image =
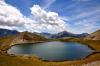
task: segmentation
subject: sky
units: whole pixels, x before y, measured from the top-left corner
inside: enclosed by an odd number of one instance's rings
[[[40,32],[57,33],[62,31],[66,31],[71,32],[76,34],[83,33],[91,33],[95,31],[100,29],[100,0],[0,0],[0,28],[8,29],[12,30],[16,30],[21,32],[25,31],[34,32]]]

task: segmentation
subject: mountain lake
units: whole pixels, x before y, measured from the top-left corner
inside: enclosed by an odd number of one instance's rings
[[[30,56],[34,55],[42,59],[42,60],[53,61],[61,61],[70,60],[70,61],[74,60],[78,60],[83,59],[90,55],[93,51],[92,49],[87,46],[87,45],[74,42],[63,42],[57,41],[53,41],[51,42],[37,43],[30,43],[18,44],[13,46],[7,50],[7,53],[10,54],[18,55],[25,56],[23,55]]]

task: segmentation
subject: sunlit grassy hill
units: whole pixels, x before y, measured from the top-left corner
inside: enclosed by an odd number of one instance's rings
[[[99,30],[95,32],[94,32],[89,35],[85,37],[85,39],[92,40],[100,40],[100,30]]]
[[[2,49],[3,47],[4,49],[10,46],[18,43],[22,43],[33,42],[31,43],[39,42],[43,42],[48,40],[48,39],[42,36],[36,34],[36,33],[23,32],[18,34],[6,36],[2,37],[0,37],[0,49]],[[4,48],[4,47],[5,47],[5,48]]]

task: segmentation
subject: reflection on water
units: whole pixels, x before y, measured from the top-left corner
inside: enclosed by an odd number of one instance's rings
[[[87,46],[79,43],[71,42],[64,42],[52,41],[54,42],[49,42],[34,44],[24,44],[12,46],[7,52],[10,54],[21,55],[35,55],[43,59],[44,60],[55,61],[70,60],[76,60],[84,58],[90,54],[91,54],[93,50],[92,50]]]

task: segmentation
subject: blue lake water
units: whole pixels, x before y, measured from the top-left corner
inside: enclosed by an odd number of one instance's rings
[[[93,50],[86,45],[74,42],[63,42],[55,41],[51,42],[39,43],[34,44],[30,43],[32,44],[28,43],[17,45],[12,46],[10,49],[9,48],[7,52],[10,54],[21,55],[35,55],[42,59],[42,60],[55,61],[71,60],[77,60],[85,58],[87,56],[93,52]]]

